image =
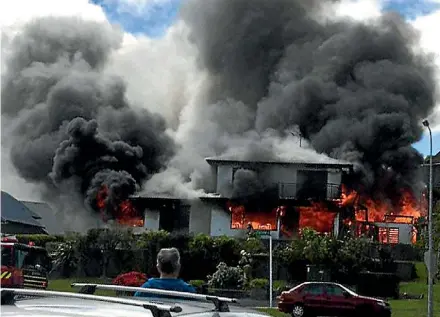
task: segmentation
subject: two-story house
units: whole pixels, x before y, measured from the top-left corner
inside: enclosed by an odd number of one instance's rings
[[[191,207],[189,226],[189,232],[204,232],[213,236],[223,235],[234,236],[243,236],[246,232],[250,223],[255,230],[263,230],[271,227],[277,231],[272,233],[275,238],[282,236],[283,228],[290,232],[299,230],[302,226],[321,226],[324,230],[334,234],[338,234],[339,226],[338,207],[335,201],[341,194],[341,186],[343,175],[350,172],[353,168],[352,164],[286,162],[242,161],[217,158],[208,158],[207,161],[211,166],[214,179],[216,195],[200,198],[200,203]],[[236,178],[240,170],[250,172],[262,183],[260,187],[265,187],[260,192],[254,193],[252,198],[236,196],[235,185]],[[241,208],[241,219],[234,219],[234,208]],[[281,206],[283,211],[281,222],[277,224],[277,216]]]

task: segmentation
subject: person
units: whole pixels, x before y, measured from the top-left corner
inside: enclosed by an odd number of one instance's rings
[[[179,251],[175,248],[163,248],[158,252],[157,257],[157,269],[160,274],[160,278],[150,278],[140,287],[145,288],[149,288],[166,290],[184,292],[196,293],[195,288],[189,284],[178,278],[180,271],[181,266],[180,261],[180,255]],[[145,293],[136,292],[134,295],[136,297],[159,297],[161,296]]]

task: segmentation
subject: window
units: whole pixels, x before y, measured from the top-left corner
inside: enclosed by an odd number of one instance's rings
[[[1,246],[1,264],[7,266],[11,266],[12,264],[12,257],[11,248]]]
[[[16,248],[14,248],[15,254],[15,267],[20,268],[22,268],[25,263],[25,258],[27,257],[28,253],[28,251],[22,250],[20,250]]]
[[[258,171],[256,169],[248,167],[233,167],[232,170],[232,180],[234,183],[235,177],[235,175],[238,170],[241,170],[253,172],[256,177],[258,177]]]
[[[308,284],[303,288],[302,293],[308,295],[322,295],[324,294],[324,290],[322,285],[318,284]]]
[[[380,243],[389,244],[398,244],[399,242],[399,228],[388,228],[382,227],[380,228],[379,229],[379,241]]]
[[[345,292],[341,287],[333,285],[327,285],[326,288],[327,294],[333,296],[343,297]]]

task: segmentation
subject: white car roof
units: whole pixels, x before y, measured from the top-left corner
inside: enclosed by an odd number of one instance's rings
[[[12,305],[1,305],[1,315],[19,317],[24,316],[47,317],[70,317],[74,316],[107,317],[113,316],[116,317],[153,317],[151,311],[140,307],[110,303],[96,301],[56,297],[47,297],[43,298],[38,298],[18,300]]]

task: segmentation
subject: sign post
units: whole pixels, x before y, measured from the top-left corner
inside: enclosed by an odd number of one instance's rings
[[[269,240],[269,307],[273,307],[272,303],[273,297],[273,265],[272,246],[272,235],[270,231]]]
[[[256,235],[260,237],[264,236],[268,236],[269,238],[269,307],[273,307],[272,306],[273,297],[272,299],[273,290],[273,242],[272,231],[255,231]]]

